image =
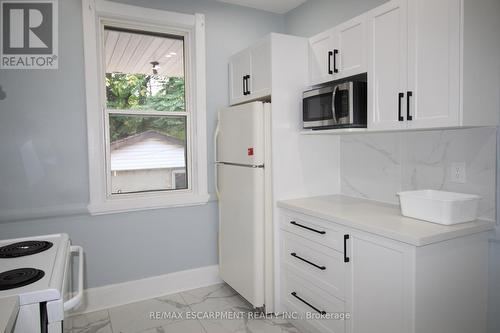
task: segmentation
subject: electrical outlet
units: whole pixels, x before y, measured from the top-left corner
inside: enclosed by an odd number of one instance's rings
[[[451,182],[460,183],[466,183],[466,163],[464,162],[454,162],[451,164],[450,177]]]

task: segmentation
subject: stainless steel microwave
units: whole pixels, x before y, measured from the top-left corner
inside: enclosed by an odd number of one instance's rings
[[[367,120],[367,86],[365,81],[348,81],[340,83],[330,83],[309,91],[303,92],[303,129],[309,129],[350,128],[366,128]]]

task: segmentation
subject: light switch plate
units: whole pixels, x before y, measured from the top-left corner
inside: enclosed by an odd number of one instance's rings
[[[466,163],[464,162],[453,162],[452,164],[451,162],[450,174],[450,178],[451,182],[460,183],[466,183]]]

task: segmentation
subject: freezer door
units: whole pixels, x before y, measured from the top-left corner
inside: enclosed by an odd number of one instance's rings
[[[254,102],[219,110],[219,132],[217,142],[217,161],[248,165],[260,165],[264,163],[264,107],[262,102]]]
[[[261,307],[264,303],[264,184],[264,169],[225,165],[218,165],[218,179],[220,195],[219,206],[219,268],[221,278],[255,307]]]

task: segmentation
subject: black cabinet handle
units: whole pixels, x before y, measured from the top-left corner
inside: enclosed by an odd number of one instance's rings
[[[247,91],[247,95],[250,95],[251,93],[250,89],[249,88],[249,83],[250,75],[247,75],[246,78],[247,82],[246,80]]]
[[[402,102],[403,97],[404,99],[404,93],[399,93],[398,98],[398,120],[400,121],[404,121],[404,119],[401,112]]]
[[[411,91],[407,91],[407,120],[410,121],[412,120],[412,117],[410,113],[410,97],[412,97],[412,93]]]
[[[351,258],[347,257],[347,240],[349,239],[349,235],[348,234],[344,234],[344,262],[346,263],[350,261],[350,259]]]
[[[331,60],[333,56],[333,52],[331,51],[329,51],[328,54],[328,74],[333,74],[333,72],[331,68]]]
[[[336,60],[337,57],[336,56],[339,52],[339,50],[338,49],[334,49],[333,54],[333,67],[334,67],[333,71],[334,73],[338,73],[337,65]]]
[[[326,234],[326,231],[322,231],[311,228],[297,223],[297,222],[294,221],[290,221],[290,224],[306,229],[320,234]]]
[[[317,308],[297,295],[297,293],[295,292],[291,292],[292,297],[293,296],[316,311],[317,312],[323,315],[327,314],[326,313],[325,311],[322,311]]]
[[[324,266],[320,266],[310,261],[299,256],[295,253],[290,253],[291,255],[292,256],[296,258],[313,266],[321,270],[325,270],[327,268]]]
[[[250,94],[249,87],[249,83],[248,79],[250,78],[250,75],[247,75],[243,76],[243,95],[248,95]]]

